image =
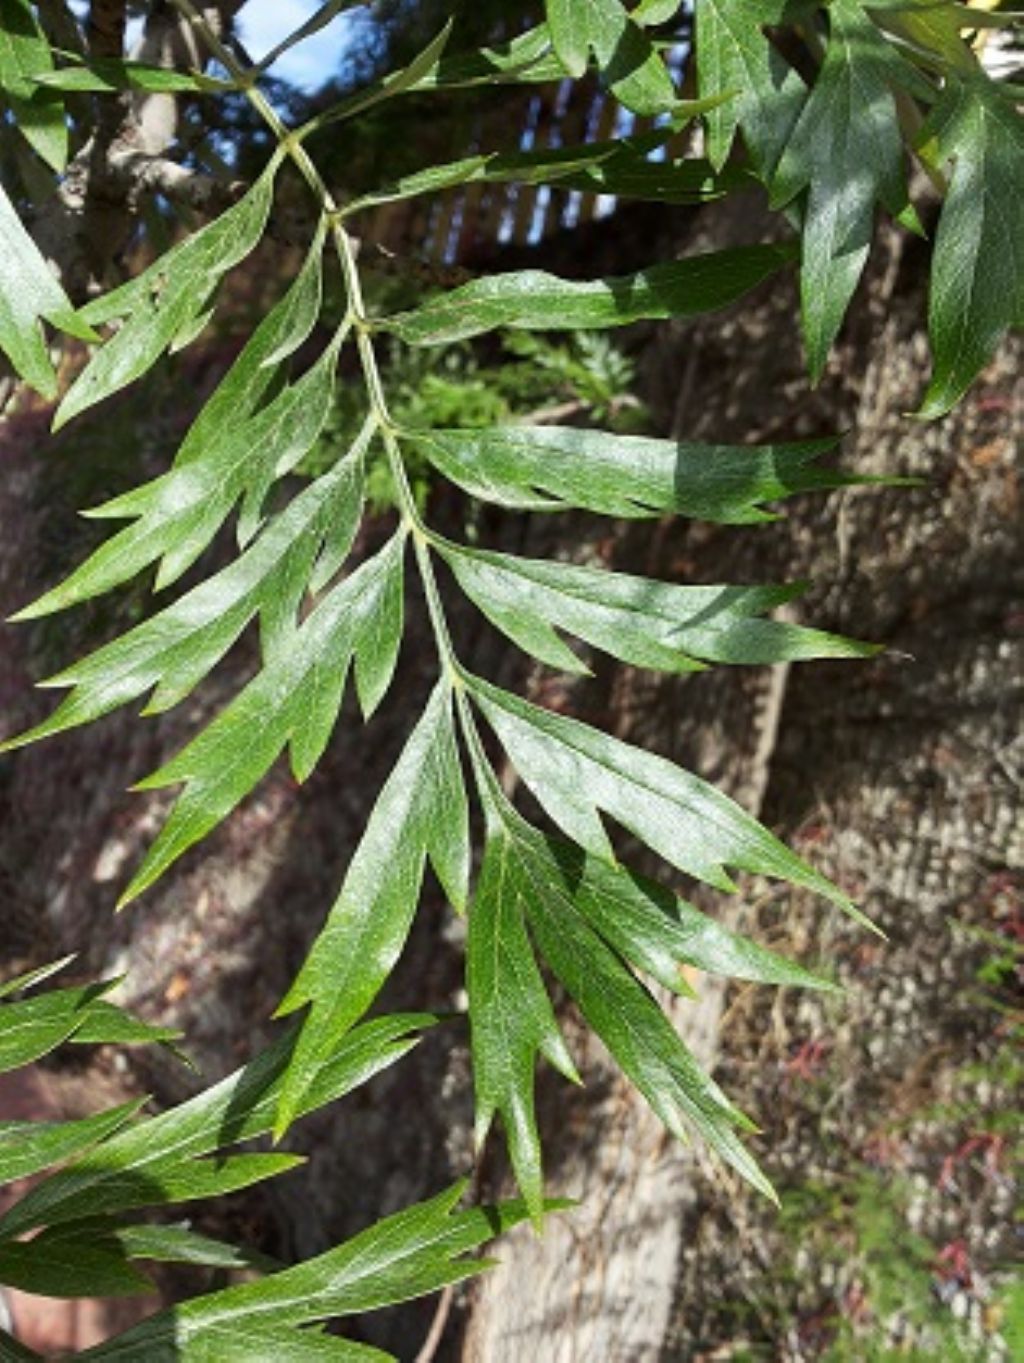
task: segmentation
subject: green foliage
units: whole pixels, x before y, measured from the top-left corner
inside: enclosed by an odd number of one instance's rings
[[[762,1192],[772,1191],[740,1138],[752,1125],[687,1052],[642,976],[679,991],[683,965],[766,983],[828,987],[619,864],[607,820],[683,875],[729,893],[734,871],[769,876],[820,896],[867,924],[850,899],[713,786],[669,762],[472,676],[454,648],[435,565],[522,651],[558,671],[586,671],[564,633],[633,665],[666,670],[868,655],[870,646],[764,617],[795,594],[794,586],[675,585],[455,543],[428,522],[424,468],[479,500],[518,510],[582,510],[623,519],[684,515],[727,524],[770,522],[782,498],[862,481],[819,462],[836,441],[728,446],[621,433],[615,401],[629,370],[593,330],[708,313],[798,267],[809,368],[820,374],[868,255],[877,203],[916,228],[905,185],[911,149],[947,189],[935,245],[929,315],[935,368],[921,414],[940,415],[963,393],[1023,308],[1012,229],[1021,227],[1021,119],[962,38],[974,12],[926,1],[700,0],[695,38],[701,98],[681,100],[657,32],[677,11],[663,0],[548,0],[546,20],[503,45],[450,53],[451,21],[408,63],[290,129],[239,57],[188,0],[172,0],[225,80],[107,60],[59,67],[22,0],[2,0],[18,39],[0,48],[0,81],[21,135],[54,168],[62,165],[55,92],[192,91],[245,101],[273,148],[254,182],[230,209],[157,254],[147,269],[74,311],[9,196],[0,189],[0,343],[19,373],[48,398],[57,394],[42,321],[96,345],[57,409],[56,427],[95,407],[195,340],[215,313],[224,277],[258,247],[292,171],[315,216],[297,276],[263,318],[187,433],[167,471],[91,511],[126,523],[20,617],[41,617],[105,594],[154,567],[157,590],[194,575],[172,603],[49,679],[69,693],[47,721],[5,743],[7,749],[77,726],[147,696],[147,714],[181,703],[257,620],[260,664],[245,687],[140,788],[180,787],[174,807],[120,900],[132,900],[226,816],[286,752],[299,782],[313,772],[335,729],[350,671],[364,718],[385,699],[402,646],[405,570],[415,571],[437,646],[437,683],[376,803],[327,921],[279,1012],[305,1012],[284,1038],[239,1073],[181,1108],[132,1126],[129,1112],[33,1137],[17,1153],[74,1161],[35,1187],[0,1221],[2,1271],[37,1290],[137,1290],[139,1257],[230,1258],[230,1250],[122,1224],[121,1213],[242,1187],[293,1165],[286,1154],[213,1154],[227,1144],[287,1127],[401,1055],[425,1018],[359,1020],[381,989],[409,934],[428,861],[453,907],[469,914],[468,983],[479,1140],[500,1114],[525,1204],[455,1212],[459,1189],[396,1216],[316,1260],[164,1313],[90,1356],[210,1359],[254,1356],[371,1358],[372,1352],[299,1327],[435,1289],[479,1267],[462,1257],[496,1231],[545,1209],[533,1086],[538,1053],[576,1080],[543,979],[548,968],[673,1135],[693,1130]],[[629,275],[580,281],[533,269],[495,274],[398,306],[368,307],[349,218],[382,203],[486,180],[582,188],[677,204],[760,184],[801,237],[656,262]],[[580,79],[593,64],[611,99],[666,126],[632,138],[512,154],[489,150],[395,176],[346,203],[328,185],[314,153],[320,131],[404,96]],[[112,1009],[100,985],[4,1006],[1,1055],[20,1065],[65,1040],[169,1040]],[[609,430],[516,421],[537,369]],[[471,360],[455,377],[434,349],[496,332],[519,362],[492,392]],[[483,718],[547,820],[533,827],[505,796],[477,726]],[[397,520],[382,548],[350,564],[367,500],[392,502]],[[709,158],[649,159],[667,135],[702,115]],[[200,559],[233,520],[238,550],[226,566],[204,572]],[[469,813],[473,796],[487,828],[474,885]],[[343,6],[330,0],[292,39],[310,36]],[[325,304],[324,264],[343,302]]]
[[[289,1171],[303,1161],[292,1154],[228,1151],[269,1131],[297,1039],[294,1026],[248,1065],[190,1100],[155,1116],[143,1116],[145,1097],[81,1119],[54,1123],[8,1122],[0,1123],[0,1187],[31,1175],[43,1175],[0,1216],[0,1284],[56,1297],[123,1296],[152,1291],[153,1279],[138,1265],[149,1262],[247,1271],[250,1281],[193,1298],[86,1352],[84,1358],[252,1359],[264,1347],[289,1358],[390,1356],[298,1327],[406,1300],[476,1273],[484,1264],[466,1255],[526,1215],[518,1203],[458,1210],[463,1186],[389,1217],[340,1247],[288,1269],[257,1252],[216,1241],[181,1224],[137,1220],[138,1213],[229,1193]],[[140,1023],[101,997],[116,981],[20,996],[69,963],[65,960],[0,985],[0,1071],[15,1069],[48,1054],[64,1041],[120,1044],[165,1039],[167,1031]],[[342,1097],[405,1055],[435,1019],[428,1015],[382,1016],[354,1028],[317,1069],[295,1110],[298,1117]],[[0,1355],[36,1358],[0,1331]]]

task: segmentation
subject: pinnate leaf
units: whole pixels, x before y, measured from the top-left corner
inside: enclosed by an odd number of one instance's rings
[[[930,161],[949,171],[949,185],[935,240],[929,307],[929,329],[934,360],[933,373],[919,414],[930,419],[950,411],[989,360],[1007,328],[1024,325],[1024,121],[1012,102],[980,69],[964,77],[950,75],[942,97],[919,135],[919,145]]]
[[[675,89],[666,67],[653,43],[619,0],[546,0],[546,13],[553,46],[567,72],[576,79],[584,75],[592,51],[610,89],[623,105],[642,115],[652,115],[670,110],[675,102]]]
[[[446,544],[442,551],[460,585],[492,623],[528,653],[551,666],[572,672],[587,671],[582,661],[562,641],[556,630],[566,631],[616,657],[637,666],[675,672],[695,671],[705,662],[760,664],[833,656],[862,657],[877,651],[870,646],[787,622],[759,619],[760,613],[791,599],[800,587],[752,588],[725,586],[679,586],[567,563],[533,560]]]
[[[359,695],[367,712],[380,699],[392,675],[401,638],[403,533],[397,534],[386,546],[323,596],[299,626],[293,625],[269,662],[236,698],[174,758],[139,784],[138,789],[156,789],[184,782],[184,790],[120,902],[124,905],[154,882],[181,854],[215,827],[260,781],[283,749],[290,746],[293,772],[299,781],[306,779],[325,749],[340,709],[349,668],[354,661]]]
[[[537,269],[485,277],[430,300],[413,311],[380,320],[377,325],[413,345],[437,345],[471,337],[499,327],[539,330],[596,329],[623,325],[640,320],[688,316],[724,308],[793,260],[794,251],[785,245],[763,245],[713,252],[653,266],[636,274],[582,282],[566,280]]]
[[[275,174],[281,157],[279,153],[240,201],[202,229],[165,253],[140,275],[82,308],[81,317],[92,326],[122,319],[122,326],[101,346],[65,396],[54,420],[55,429],[146,373],[158,359],[206,308],[211,294],[224,274],[251,252],[262,235],[272,203]]]
[[[543,1206],[541,1149],[534,1104],[534,1070],[537,1053],[542,1053],[568,1078],[578,1082],[576,1071],[559,1031],[525,926],[524,899],[527,889],[517,848],[509,832],[499,825],[489,837],[469,917],[467,948],[467,988],[470,1008],[475,1104],[475,1130],[478,1147],[483,1143],[496,1112],[501,1115],[516,1179],[535,1224],[541,1219]]]
[[[328,920],[278,1012],[287,1013],[311,1004],[285,1079],[275,1131],[279,1134],[293,1121],[308,1085],[347,1031],[371,1003],[402,951],[417,906],[425,863],[428,856],[453,905],[465,907],[469,869],[468,810],[452,723],[451,696],[446,683],[439,683],[377,800]]]
[[[6,354],[17,373],[44,397],[53,399],[57,393],[57,379],[41,327],[43,320],[80,339],[95,339],[95,334],[75,310],[26,229],[4,189],[0,185],[0,349]]]
[[[482,430],[436,430],[407,432],[439,472],[478,498],[511,508],[553,511],[577,507],[620,518],[643,518],[672,513],[728,524],[758,523],[775,519],[762,505],[798,493],[861,483],[860,478],[818,466],[814,461],[837,444],[835,439],[762,446],[722,446],[617,434],[583,428],[548,426],[508,426]]]
[[[702,0],[696,7],[696,53],[700,95],[721,100],[706,115],[709,160],[717,171],[724,166],[740,126],[756,170],[765,179],[772,174],[801,109],[806,94],[804,83],[765,36],[762,26],[779,22],[786,7],[786,0]]]
[[[0,90],[14,113],[19,130],[40,157],[58,174],[64,172],[68,150],[68,138],[64,105],[59,96],[37,88],[34,78],[38,73],[53,73],[53,53],[27,0],[0,0]]]
[[[155,1316],[105,1344],[86,1351],[81,1357],[91,1360],[144,1358],[159,1363],[179,1358],[186,1363],[211,1363],[215,1359],[253,1357],[253,1348],[266,1336],[274,1341],[273,1358],[373,1360],[388,1356],[364,1349],[344,1352],[320,1346],[325,1337],[300,1333],[296,1328],[333,1317],[368,1311],[427,1294],[480,1272],[487,1262],[465,1256],[523,1220],[527,1211],[520,1202],[457,1210],[464,1188],[461,1184],[439,1196],[396,1213],[326,1253],[257,1282],[241,1284],[197,1298]],[[302,1349],[306,1339],[312,1344],[309,1352]]]
[[[0,1239],[7,1240],[37,1226],[61,1224],[194,1197],[245,1185],[295,1165],[292,1156],[240,1155],[214,1160],[202,1157],[269,1132],[281,1090],[282,1077],[295,1043],[294,1028],[242,1069],[175,1108],[117,1132],[85,1156],[36,1185],[0,1218]],[[428,1015],[398,1015],[378,1018],[351,1031],[317,1073],[300,1106],[303,1115],[344,1095],[402,1057],[415,1043],[415,1034],[434,1020]]]
[[[362,505],[362,466],[359,457],[345,460],[305,489],[234,562],[181,597],[177,602],[47,681],[46,685],[74,688],[50,717],[31,730],[1,745],[7,750],[93,720],[153,690],[146,713],[162,712],[183,699],[217,664],[256,614],[262,619],[265,660],[271,661],[294,627],[300,601],[314,575],[335,567],[350,545]]]
[[[472,681],[472,695],[528,787],[551,818],[569,838],[597,858],[615,862],[600,816],[602,810],[679,870],[724,891],[735,889],[725,867],[776,877],[822,895],[861,921],[866,922],[844,894],[801,860],[721,791],[663,758],[628,745],[578,721],[534,706],[475,677]]]
[[[867,258],[873,233],[875,202],[880,201],[897,218],[908,208],[903,146],[893,91],[910,69],[869,17],[859,0],[834,0],[828,7],[830,33],[824,61],[787,143],[772,180],[772,202],[779,207],[789,203],[806,187],[801,270],[801,295],[804,338],[812,377],[819,378]]]
[[[572,860],[575,848],[560,858],[559,845],[541,837],[505,805],[500,814],[505,827],[498,846],[497,879],[485,889],[499,903],[484,905],[485,928],[492,928],[481,949],[493,952],[507,940],[490,925],[527,922],[541,954],[623,1070],[673,1134],[684,1139],[688,1125],[697,1130],[720,1155],[760,1190],[773,1197],[771,1188],[735,1132],[751,1125],[692,1058],[658,1005],[606,939],[599,934],[579,907],[580,867]],[[474,1063],[480,1051],[492,1062],[484,1071],[490,1085],[483,1093],[493,1102],[499,1093],[504,1115],[510,1113],[521,1129],[510,1129],[510,1145],[518,1178],[537,1179],[531,1161],[538,1156],[533,1111],[533,1058],[543,1036],[547,1052],[572,1076],[571,1063],[552,1043],[549,1005],[537,980],[539,991],[519,998],[519,1014],[512,1023],[512,1002],[479,991],[469,999],[474,1027]],[[501,1067],[501,1035],[493,1029],[515,1027],[504,1047],[516,1060]],[[516,958],[525,967],[534,963],[523,927]],[[470,911],[471,924],[480,904],[476,899]],[[475,1038],[482,1024],[482,1042]]]

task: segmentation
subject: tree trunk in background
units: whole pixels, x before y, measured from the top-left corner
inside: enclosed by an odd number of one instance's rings
[[[799,894],[746,880],[739,902],[716,910],[784,950],[836,964],[849,995],[838,1005],[826,998],[702,982],[700,1002],[674,1001],[670,1007],[681,1034],[706,1064],[722,1052],[719,1075],[766,1131],[758,1153],[780,1184],[863,1158],[897,1112],[909,1120],[905,1166],[935,1178],[935,1150],[916,1137],[912,1114],[934,1098],[991,1023],[964,999],[978,956],[951,928],[951,919],[992,929],[993,896],[1024,861],[1020,816],[1022,635],[1019,487],[1013,461],[1020,434],[1020,345],[1009,343],[961,409],[940,425],[924,427],[900,415],[915,408],[927,373],[920,273],[894,234],[885,244],[822,390],[808,395],[794,338],[795,298],[779,287],[725,318],[667,332],[648,358],[648,387],[675,407],[674,430],[690,438],[769,439],[847,429],[843,463],[863,474],[920,476],[921,489],[856,489],[794,503],[784,524],[751,530],[692,527],[631,528],[615,550],[615,567],[681,580],[758,582],[807,577],[816,585],[800,615],[810,622],[885,643],[891,651],[874,661],[666,679],[620,669],[608,692],[605,722],[714,778],[837,881],[891,936],[887,947]],[[581,1197],[580,1210],[557,1217],[541,1241],[520,1229],[502,1249],[500,1266],[477,1286],[460,1357],[464,1363],[688,1361],[730,1340],[729,1307],[765,1291],[772,1264],[773,1216],[703,1155],[668,1142],[639,1101],[597,1056],[583,1072],[597,1095],[560,1093],[545,1113],[555,1152],[551,1193]],[[823,1149],[786,1090],[787,1048],[808,1036],[825,1036],[836,1081]],[[1013,1254],[1011,1223],[997,1186],[972,1191],[973,1214],[952,1217],[973,1252],[996,1253]],[[778,1359],[808,1358],[792,1321],[773,1332]],[[921,1212],[922,1228],[950,1238],[950,1208],[934,1198]]]
[[[834,1057],[851,1069],[836,1091],[835,1124],[851,1150],[881,1121],[911,1066],[975,1025],[948,1004],[971,964],[945,923],[948,915],[983,922],[993,880],[1022,861],[1012,819],[1019,775],[1019,671],[1012,648],[1021,631],[1017,485],[1012,467],[1014,346],[1008,346],[961,410],[936,427],[909,422],[926,373],[921,274],[914,244],[903,261],[895,236],[884,243],[826,383],[810,395],[801,368],[792,284],[777,284],[717,319],[653,330],[644,358],[644,387],[664,427],[688,438],[768,441],[849,429],[842,462],[861,473],[922,475],[921,489],[861,489],[792,502],[785,521],[757,529],[642,523],[610,541],[607,524],[583,529],[611,566],[677,580],[759,582],[806,576],[816,584],[801,617],[888,644],[893,652],[871,662],[706,673],[682,681],[598,664],[597,680],[572,691],[574,712],[680,761],[726,788],[841,883],[891,934],[886,948],[800,896],[747,880],[735,902],[699,901],[783,950],[837,963],[851,993],[841,1005],[701,981],[699,1003],[670,1003],[679,1030],[705,1064],[719,1057],[727,1080],[767,1131],[758,1151],[772,1173],[799,1172],[810,1148],[784,1083],[785,1039],[831,1028]],[[132,965],[124,996],[150,1019],[180,1024],[209,1081],[250,1055],[322,918],[434,667],[415,603],[399,677],[383,712],[365,730],[349,708],[323,766],[301,792],[279,772],[141,905],[114,919],[113,891],[153,830],[164,796],[124,794],[127,786],[167,757],[236,684],[238,673],[208,685],[184,713],[141,724],[130,711],[6,760],[0,786],[12,954],[46,958],[77,948],[89,970]],[[493,1274],[456,1294],[442,1330],[431,1301],[357,1322],[357,1335],[400,1356],[474,1363],[629,1363],[697,1357],[700,1341],[718,1342],[715,1304],[749,1292],[748,1268],[765,1254],[761,1215],[703,1155],[673,1144],[570,1017],[587,1089],[581,1093],[543,1073],[539,1089],[552,1191],[581,1198],[580,1209],[554,1218],[543,1241],[524,1230],[509,1237]],[[294,1144],[312,1155],[307,1169],[215,1217],[282,1255],[311,1253],[465,1172],[471,1160],[471,1094],[465,1030],[449,1023],[399,1066],[299,1129]],[[461,928],[429,890],[404,959],[381,1002],[386,1008],[452,1009],[462,984]],[[48,505],[32,510],[31,418],[23,418],[0,493],[10,534],[0,559],[4,614],[44,584],[26,581],[26,548],[47,531]],[[577,520],[495,521],[498,547],[579,550]],[[761,224],[741,207],[700,217],[686,249],[756,237]],[[19,723],[28,717],[28,669],[17,634],[4,648],[0,692]],[[472,666],[498,681],[521,682],[513,652],[472,626]],[[146,1080],[167,1101],[191,1091],[189,1075],[148,1057]],[[491,1155],[476,1180],[481,1196],[505,1188],[504,1162]],[[908,978],[917,992],[909,1014],[898,985]],[[893,1039],[883,1055],[869,1050],[873,1034]],[[801,1356],[783,1339],[778,1357]]]

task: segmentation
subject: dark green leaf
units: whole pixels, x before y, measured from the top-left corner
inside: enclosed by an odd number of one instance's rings
[[[819,378],[866,261],[873,233],[875,204],[878,199],[896,217],[908,208],[903,146],[893,89],[904,75],[904,61],[868,17],[859,0],[833,0],[828,8],[830,33],[824,61],[772,179],[772,201],[778,207],[789,203],[806,187],[808,192],[804,211],[801,280],[803,332],[812,377]]]
[[[303,782],[320,759],[338,717],[350,664],[354,658],[360,698],[368,711],[384,692],[393,672],[401,635],[401,590],[404,532],[400,532],[378,553],[328,592],[302,622],[286,630],[270,661],[236,698],[174,758],[138,785],[137,789],[156,789],[184,783],[183,792],[120,901],[123,906],[153,883],[179,856],[220,822],[260,781],[283,749],[290,746],[293,772]]]
[[[0,348],[8,357],[18,374],[44,397],[51,399],[57,395],[56,376],[40,324],[44,319],[70,335],[85,339],[95,339],[95,333],[74,310],[68,298],[25,228],[2,186],[0,186]]]
[[[625,960],[676,993],[689,993],[680,969],[686,964],[707,973],[769,984],[832,990],[832,983],[734,933],[668,890],[628,870],[581,853],[578,849],[550,838],[545,840],[547,853],[558,863],[566,885],[571,887],[574,905],[593,927]]]
[[[383,319],[376,324],[414,345],[437,345],[469,337],[503,326],[533,330],[593,329],[623,325],[640,320],[687,316],[716,310],[733,302],[793,260],[794,251],[787,246],[765,245],[713,252],[651,267],[634,275],[583,282],[565,280],[538,270],[488,276],[427,301],[414,311]]]
[[[127,1258],[226,1268],[255,1268],[264,1270],[279,1266],[261,1254],[254,1254],[238,1247],[195,1232],[185,1225],[136,1225],[111,1228],[109,1234],[121,1247]]]
[[[95,518],[130,518],[134,522],[102,545],[60,585],[17,614],[24,620],[60,610],[110,590],[160,559],[157,586],[168,586],[196,560],[243,495],[253,520],[272,479],[296,465],[317,438],[333,404],[338,337],[302,377],[256,411],[275,374],[275,364],[293,353],[308,335],[315,322],[321,299],[321,252],[319,237],[303,268],[286,294],[264,319],[189,430],[168,473],[88,513]]]
[[[230,1322],[224,1327],[212,1326],[187,1343],[184,1352],[167,1355],[187,1363],[252,1363],[256,1360],[278,1363],[397,1363],[396,1357],[368,1345],[321,1333],[316,1329],[275,1328],[269,1323],[254,1324],[247,1321],[243,1334],[234,1334]],[[104,1358],[117,1356],[107,1353]]]
[[[122,318],[122,325],[99,349],[63,399],[54,422],[55,429],[144,374],[206,307],[211,294],[223,275],[253,250],[263,233],[273,197],[274,178],[282,155],[278,153],[246,195],[218,218],[162,255],[146,271],[82,308],[81,317],[92,326]]]
[[[0,746],[1,752],[90,721],[153,690],[146,713],[159,713],[178,703],[214,668],[256,614],[260,614],[267,661],[272,660],[294,626],[302,594],[324,567],[334,571],[350,545],[362,506],[362,463],[359,457],[343,461],[303,491],[235,562],[184,595],[181,599],[44,684],[75,688],[46,721]]]
[[[555,632],[562,629],[624,661],[642,667],[681,672],[696,670],[705,662],[759,664],[827,657],[863,657],[878,651],[871,646],[786,622],[760,619],[759,614],[797,596],[801,587],[679,586],[567,563],[525,559],[445,543],[440,547],[460,585],[494,625],[526,651],[555,668],[578,672],[588,670]]]
[[[919,414],[927,419],[943,415],[956,403],[992,356],[1006,329],[1024,324],[1024,124],[1021,114],[981,70],[965,79],[950,75],[942,98],[920,134],[919,144],[929,160],[949,168],[949,186],[935,241],[929,308],[929,328],[934,359],[933,374]]]
[[[231,90],[231,83],[208,77],[198,72],[192,73],[111,57],[100,57],[52,71],[36,65],[32,78],[36,84],[49,89],[71,92],[112,93],[123,91],[137,91],[167,93],[189,93]]]
[[[496,1112],[501,1114],[516,1180],[536,1225],[542,1220],[543,1206],[541,1150],[534,1105],[534,1065],[539,1051],[570,1080],[580,1081],[560,1033],[527,936],[523,905],[523,874],[512,838],[500,827],[489,837],[470,913],[466,964],[471,1025],[475,1104],[475,1133],[478,1147],[482,1145]]]
[[[82,1353],[83,1360],[146,1359],[148,1363],[221,1358],[223,1342],[231,1339],[235,1351],[271,1321],[273,1337],[280,1337],[286,1328],[365,1311],[422,1296],[478,1273],[487,1263],[466,1255],[523,1220],[527,1214],[523,1203],[506,1203],[495,1207],[455,1210],[464,1188],[462,1184],[432,1200],[398,1212],[327,1253],[255,1283],[242,1284],[189,1301],[153,1317],[114,1340]],[[295,1357],[332,1357],[331,1353],[299,1354]]]
[[[717,171],[724,166],[740,126],[757,171],[766,178],[772,174],[800,111],[806,91],[802,80],[766,38],[761,26],[779,22],[787,0],[702,0],[696,7],[696,48],[700,94],[706,98],[729,97],[706,114],[709,159]]]
[[[84,1019],[71,1038],[75,1043],[131,1045],[174,1041],[182,1036],[181,1030],[146,1023],[132,1016],[116,1006],[104,1000],[95,1000],[89,1004]]]
[[[482,430],[437,430],[407,432],[440,472],[476,497],[508,507],[550,511],[579,507],[615,517],[644,518],[670,513],[730,524],[758,523],[776,518],[761,505],[797,493],[850,485],[864,480],[816,465],[813,460],[836,445],[835,439],[753,447],[721,446],[621,435],[575,427],[511,426]]]
[[[0,1237],[7,1239],[40,1225],[52,1225],[156,1204],[190,1195],[205,1197],[222,1169],[225,1182],[233,1176],[265,1177],[275,1168],[290,1167],[286,1156],[275,1166],[271,1156],[234,1156],[231,1161],[201,1159],[220,1149],[265,1134],[271,1129],[281,1090],[282,1078],[295,1044],[296,1029],[292,1029],[242,1069],[180,1106],[115,1134],[93,1152],[38,1184],[0,1219]],[[384,1016],[351,1030],[317,1074],[300,1104],[303,1115],[339,1098],[401,1058],[416,1042],[415,1033],[435,1020],[427,1014]]]
[[[656,755],[637,749],[574,720],[532,705],[475,677],[471,684],[472,693],[526,783],[553,821],[575,842],[596,857],[615,862],[599,813],[604,811],[679,870],[724,891],[736,888],[726,872],[726,866],[787,880],[824,896],[859,920],[867,922],[842,892],[804,863],[740,807],[713,786]]]
[[[403,949],[418,901],[425,862],[428,857],[453,904],[461,909],[466,903],[469,860],[467,805],[452,723],[450,690],[443,681],[437,687],[378,799],[325,926],[278,1012],[287,1013],[311,1003],[284,1084],[275,1131],[280,1135],[294,1119],[309,1084],[351,1026],[372,1002]]]
[[[140,1099],[79,1120],[50,1123],[36,1122],[20,1122],[8,1124],[0,1129],[0,1183],[7,1183],[27,1176],[76,1156],[118,1130],[140,1110],[146,1100]]]
[[[90,1005],[117,982],[112,980],[104,983],[52,991],[17,1002],[0,1004],[0,1073],[23,1066],[47,1054],[85,1023]]]
[[[663,61],[650,39],[618,0],[546,0],[546,14],[554,48],[566,71],[576,80],[584,74],[592,51],[607,83],[622,104],[640,114],[651,115],[670,110],[676,99],[675,89]]]
[[[734,1107],[710,1077],[701,1070],[653,998],[579,912],[563,869],[539,839],[519,839],[522,891],[529,923],[543,956],[623,1070],[634,1083],[669,1130],[683,1140],[689,1122],[721,1157],[770,1198],[774,1196],[771,1186],[736,1134],[736,1128],[750,1129],[751,1123]]]
[[[65,170],[68,150],[68,139],[64,106],[59,97],[36,89],[32,78],[38,74],[52,72],[53,59],[49,44],[36,19],[28,0],[0,0],[0,87],[14,114],[20,131],[43,160],[59,174]]]
[[[153,1291],[152,1282],[115,1250],[100,1244],[90,1243],[86,1254],[80,1244],[41,1244],[37,1241],[0,1244],[0,1282],[26,1292],[60,1298],[127,1296]]]

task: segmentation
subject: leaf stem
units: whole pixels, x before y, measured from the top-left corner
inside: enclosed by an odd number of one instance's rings
[[[290,157],[309,186],[330,226],[348,296],[348,312],[339,335],[344,335],[350,325],[355,328],[357,349],[372,411],[375,416],[398,497],[402,519],[412,533],[417,562],[441,664],[453,689],[459,692],[464,685],[465,672],[455,653],[429,549],[433,536],[420,516],[401,452],[396,425],[389,411],[370,330],[356,257],[356,244],[341,222],[338,204],[300,140],[311,128],[290,131],[254,81],[258,71],[249,71],[236,57],[190,0],[171,0],[175,7],[196,31],[216,59],[225,67],[278,142],[279,150]]]

